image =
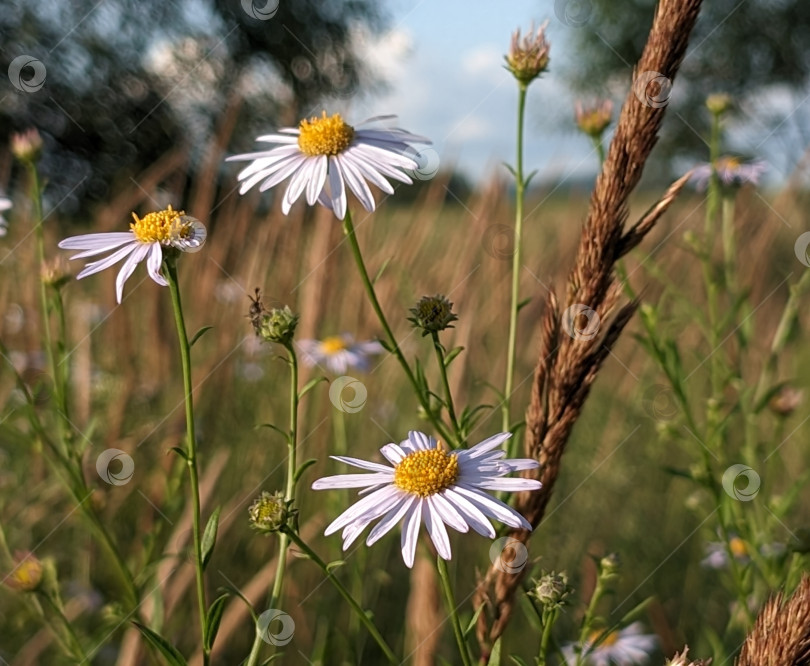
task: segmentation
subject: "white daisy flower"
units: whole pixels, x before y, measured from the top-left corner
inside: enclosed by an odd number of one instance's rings
[[[185,215],[184,211],[174,211],[170,205],[166,210],[150,213],[141,219],[133,212],[134,223],[130,225],[131,230],[127,232],[96,233],[77,236],[63,240],[58,245],[61,249],[84,250],[70,259],[81,259],[112,251],[109,256],[88,263],[76,277],[80,279],[108,268],[125,258],[116,280],[117,303],[121,304],[124,284],[141,261],[146,260],[148,274],[158,284],[164,287],[168,284],[161,274],[164,249],[172,248],[185,252],[196,252],[203,246],[207,235],[205,227],[199,220]]]
[[[370,546],[402,521],[401,549],[404,562],[409,568],[413,566],[420,525],[423,521],[440,556],[446,560],[451,559],[451,549],[446,524],[464,534],[471,527],[481,535],[494,539],[496,534],[488,518],[493,518],[513,528],[532,529],[528,521],[514,509],[483,491],[488,490],[514,492],[536,490],[541,487],[540,481],[521,478],[501,478],[512,472],[536,468],[540,465],[532,459],[504,459],[505,452],[499,448],[512,434],[500,433],[466,450],[447,451],[439,447],[435,439],[421,432],[410,431],[407,439],[399,444],[389,443],[380,450],[391,466],[343,456],[331,456],[337,460],[373,473],[369,474],[347,474],[323,478],[313,482],[312,489],[364,488],[365,497],[346,510],[326,528],[325,535],[342,530],[344,552],[371,522],[380,519],[368,535],[365,543]]]
[[[394,179],[407,184],[413,183],[405,171],[419,168],[415,158],[418,154],[412,143],[431,144],[429,140],[396,127],[392,128],[376,125],[379,121],[390,120],[396,116],[379,116],[367,120],[356,127],[347,124],[338,113],[328,117],[324,111],[322,117],[302,120],[297,128],[281,128],[278,133],[258,137],[257,141],[279,144],[269,150],[231,156],[226,161],[249,160],[253,162],[238,174],[238,180],[242,181],[239,194],[244,194],[258,183],[260,191],[265,191],[291,177],[282,201],[282,211],[286,216],[293,204],[306,189],[307,204],[314,205],[316,201],[333,210],[340,220],[345,217],[347,207],[346,186],[352,191],[366,210],[370,212],[375,209],[375,201],[368,185],[369,181],[388,194],[393,194],[394,190],[386,178]]]
[[[633,666],[647,663],[650,655],[657,645],[657,639],[655,635],[643,634],[643,626],[641,622],[634,622],[622,630],[610,632],[597,646],[593,644],[603,635],[603,631],[595,631],[582,648],[585,656],[583,663],[587,666]],[[569,644],[563,648],[563,653],[569,666],[574,666],[577,662],[574,644]]]
[[[0,237],[6,236],[7,232],[7,221],[1,213],[8,210],[13,206],[11,200],[5,197],[0,196]]]
[[[339,336],[331,336],[321,340],[304,339],[296,343],[302,354],[302,361],[309,366],[319,366],[324,367],[330,372],[336,375],[345,375],[349,369],[356,369],[360,371],[367,371],[371,360],[371,356],[382,353],[385,348],[377,341],[370,341],[356,342],[351,334],[344,333]]]

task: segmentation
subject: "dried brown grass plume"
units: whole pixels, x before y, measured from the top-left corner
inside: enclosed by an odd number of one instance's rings
[[[535,372],[530,405],[527,412],[526,453],[542,463],[538,475],[543,484],[541,491],[520,494],[515,507],[535,526],[540,523],[552,493],[567,440],[601,366],[637,307],[637,303],[621,303],[621,286],[614,273],[614,265],[624,255],[641,242],[683,187],[686,176],[672,185],[661,200],[630,228],[624,229],[628,213],[628,198],[638,183],[645,163],[656,141],[666,106],[657,102],[667,93],[659,85],[664,79],[673,80],[681,62],[702,0],[660,0],[647,43],[634,72],[634,89],[627,95],[608,154],[591,197],[588,216],[583,228],[575,265],[570,275],[563,307],[552,292],[547,299],[539,360]],[[523,572],[506,573],[493,565],[479,582],[474,601],[475,608],[486,606],[477,623],[477,637],[485,660],[493,642],[501,635],[510,618]],[[601,325],[598,334],[590,339],[572,337],[563,328],[582,325],[563,316],[568,307],[581,305],[597,313]],[[510,535],[526,543],[531,533],[517,529]]]
[[[751,632],[746,639],[739,657],[735,662],[736,666],[805,666],[810,663],[810,576],[805,575],[789,600],[785,602],[782,594],[778,594],[769,601],[761,611]]]

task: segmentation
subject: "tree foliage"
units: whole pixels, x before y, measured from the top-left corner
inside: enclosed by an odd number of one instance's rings
[[[704,105],[707,94],[718,92],[730,93],[736,101],[738,123],[756,126],[761,137],[776,127],[788,148],[797,146],[796,133],[803,133],[802,114],[787,116],[797,109],[805,96],[810,73],[810,4],[805,0],[713,0],[705,2],[670,100],[670,112],[658,154],[706,157],[706,146],[701,137],[707,136],[709,120]],[[655,0],[579,0],[575,9],[571,0],[556,3],[556,12],[561,21],[570,27],[576,56],[571,72],[574,84],[579,90],[605,94],[620,80],[625,91],[632,66],[638,59],[654,14]]]
[[[192,146],[192,173],[195,162],[229,104],[239,107],[239,134],[252,137],[260,123],[264,132],[282,107],[307,110],[318,97],[348,95],[370,78],[354,47],[357,27],[374,30],[382,23],[373,0],[299,0],[279,3],[271,0],[192,0],[186,3],[175,0],[86,0],[30,2],[23,0],[0,0],[0,67],[10,75],[0,78],[0,142],[6,144],[10,133],[35,125],[45,137],[47,149],[42,168],[50,184],[48,192],[52,204],[59,203],[61,212],[77,213],[89,202],[104,200],[119,183],[138,173],[174,147]],[[22,68],[14,86],[14,62],[20,55],[39,60],[46,77],[40,89],[20,90],[19,80],[36,85],[37,63]]]

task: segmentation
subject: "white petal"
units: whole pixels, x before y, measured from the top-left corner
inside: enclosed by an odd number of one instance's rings
[[[415,496],[404,493],[399,503],[389,510],[371,531],[366,540],[367,546],[371,546],[394,527],[417,500]]]
[[[372,194],[365,181],[359,174],[354,166],[349,161],[338,155],[336,158],[340,163],[346,181],[349,186],[365,209],[370,212],[375,211],[375,202]]]
[[[318,197],[324,188],[328,165],[328,158],[325,156],[321,156],[313,160],[313,166],[307,186],[307,201],[310,206],[314,205],[318,199]]]
[[[483,479],[475,483],[476,487],[484,489],[511,492],[530,491],[539,489],[542,485],[539,481],[531,479],[515,478],[491,478],[487,479]],[[460,482],[469,483],[464,477],[460,477]]]
[[[58,247],[65,249],[98,250],[100,251],[111,250],[125,243],[136,240],[132,231],[124,232],[95,233],[76,236],[65,239],[58,243]],[[74,258],[80,258],[79,254]]]
[[[311,487],[315,490],[351,488],[357,488],[389,482],[392,476],[392,471],[388,470],[385,474],[381,473],[371,474],[345,474],[326,477],[314,481]]]
[[[262,182],[259,189],[262,192],[266,191],[284,180],[293,174],[305,163],[306,159],[304,156],[293,156],[287,161],[272,175]]]
[[[386,513],[399,499],[402,492],[389,484],[382,488],[358,501],[347,509],[330,524],[323,533],[327,536],[341,529],[350,523],[356,521],[367,522]]]
[[[291,179],[282,201],[282,212],[287,216],[293,203],[298,199],[305,188],[310,177],[313,163],[313,158],[306,158],[302,165]]]
[[[393,464],[395,465],[405,458],[406,454],[398,444],[390,443],[382,447],[380,450],[383,456]]]
[[[533,459],[509,459],[498,463],[497,464],[499,468],[505,468],[510,472],[539,468],[540,466],[539,462]]]
[[[132,274],[140,261],[144,259],[150,248],[149,244],[139,244],[125,261],[122,266],[116,278],[116,297],[119,304],[122,302],[123,290],[125,282]]]
[[[162,249],[160,243],[156,243],[152,245],[147,258],[147,270],[151,278],[158,284],[162,286],[168,286],[168,284],[161,274],[160,270],[162,265]]]
[[[331,458],[359,468],[369,470],[369,471],[380,472],[387,474],[393,479],[393,474],[394,470],[389,466],[360,459],[342,456],[330,456]]]
[[[77,274],[77,279],[81,279],[87,276],[94,274],[111,266],[138,249],[141,243],[134,241],[105,258],[89,263]]]
[[[468,488],[461,484],[458,484],[453,487],[457,492],[467,498],[485,514],[498,520],[509,526],[531,530],[531,526],[522,515],[501,501],[474,488]]]
[[[453,505],[444,497],[442,493],[432,495],[430,499],[433,504],[434,509],[439,513],[444,523],[456,530],[462,533],[467,533],[469,530],[469,526]]]
[[[495,435],[485,440],[474,446],[470,450],[470,458],[478,458],[482,456],[486,453],[498,447],[513,435],[509,432],[504,432]]]
[[[351,159],[356,168],[358,169],[363,177],[372,182],[383,191],[389,194],[394,194],[394,189],[386,179],[367,161],[357,153],[352,154],[346,153],[344,159]]]
[[[415,450],[424,450],[437,448],[437,443],[435,439],[419,431],[409,431],[408,438]]]
[[[405,515],[402,529],[401,542],[401,549],[404,562],[409,569],[413,567],[422,513],[423,500],[419,499],[413,503]]]
[[[424,517],[427,530],[440,556],[446,560],[450,560],[452,556],[449,538],[445,527],[440,515],[434,506],[433,501],[433,496],[424,500],[427,510]]]
[[[328,174],[332,208],[336,216],[341,220],[345,219],[347,204],[347,200],[345,190],[344,180],[339,161],[334,156],[330,156],[329,161]]]
[[[383,175],[408,184],[413,183],[409,176],[398,168],[388,164],[379,160],[377,155],[373,151],[379,149],[369,146],[358,146],[351,149],[352,156],[360,155],[370,163],[374,165],[375,169]],[[418,168],[418,164],[417,166],[412,168]]]
[[[483,536],[491,538],[495,538],[496,532],[481,510],[471,502],[451,488],[447,488],[443,492],[444,497],[455,506],[455,507],[463,516],[468,524],[477,532]]]

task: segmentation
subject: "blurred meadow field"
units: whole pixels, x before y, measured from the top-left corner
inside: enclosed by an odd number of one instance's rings
[[[7,233],[0,241],[0,338],[5,362],[0,377],[0,605],[0,664],[242,664],[258,641],[255,616],[265,611],[278,567],[278,536],[252,530],[248,509],[262,492],[284,491],[288,454],[282,431],[290,416],[289,369],[283,345],[260,339],[252,325],[258,288],[265,309],[288,307],[299,316],[295,341],[351,334],[357,340],[387,340],[357,274],[348,237],[332,209],[297,202],[287,216],[281,212],[282,189],[237,193],[239,165],[221,161],[234,151],[236,107],[230,107],[192,174],[190,148],[171,147],[78,214],[65,214],[49,194],[40,227],[35,159],[1,155],[0,182],[14,185]],[[724,664],[800,664],[810,653],[810,632],[804,627],[803,650],[794,660],[740,661],[739,649],[772,594],[791,595],[810,564],[808,352],[808,221],[807,159],[779,183],[721,188],[716,160],[708,191],[688,182],[643,242],[616,263],[621,300],[640,307],[607,355],[570,436],[551,500],[526,547],[500,529],[497,540],[451,532],[453,556],[448,565],[461,625],[479,663],[544,663],[547,631],[549,664],[662,664],[689,645],[690,656]],[[437,393],[442,383],[431,340],[408,320],[420,297],[445,295],[459,319],[440,334],[444,349],[464,348],[446,369],[455,406],[485,405],[464,439],[470,446],[503,430],[501,406],[509,336],[516,190],[510,173],[499,167],[471,186],[433,149],[425,148],[411,186],[395,182],[392,196],[375,190],[377,209],[368,213],[350,196],[355,233],[377,295],[405,358],[422,360],[426,381]],[[437,435],[391,353],[374,355],[367,369],[338,373],[356,378],[334,397],[335,373],[301,363],[298,387],[310,386],[298,409],[298,463],[313,459],[299,481],[294,529],[367,612],[402,664],[461,663],[436,568],[434,547],[423,534],[412,569],[404,564],[397,529],[370,548],[359,540],[344,553],[336,536],[323,536],[325,527],[356,500],[356,490],[309,491],[313,480],[346,471],[330,454],[383,462],[378,450],[414,429]],[[207,226],[205,247],[179,260],[179,283],[188,334],[211,327],[192,344],[191,365],[202,521],[222,507],[203,585],[209,601],[229,593],[218,610],[216,638],[201,648],[195,596],[195,535],[184,454],[184,378],[168,289],[157,286],[140,266],[128,281],[119,306],[109,271],[77,282],[77,266],[57,244],[70,235],[127,230],[132,210],[142,216],[171,204]],[[510,427],[521,456],[550,292],[570,291],[589,212],[592,181],[532,183],[523,202],[518,324]],[[293,542],[279,607],[293,622],[289,640],[259,647],[284,664],[385,664],[383,651],[322,572]],[[522,576],[510,623],[499,642],[477,633],[476,589],[489,569]],[[592,657],[638,622],[654,640],[642,655]],[[661,202],[669,182],[651,179],[630,195],[627,228]],[[68,441],[83,482],[55,463],[45,433],[58,433],[66,405],[70,411]],[[65,310],[51,310],[52,341],[42,326],[40,284],[54,285]],[[134,609],[105,540],[110,538],[138,593]],[[55,347],[68,401],[60,405],[45,345]],[[176,662],[132,622],[144,622],[185,656]],[[552,602],[539,590],[552,571],[567,575]],[[26,569],[15,553],[27,551],[40,568]],[[718,128],[723,111],[701,110]],[[46,264],[38,254],[37,233],[41,228]]]

